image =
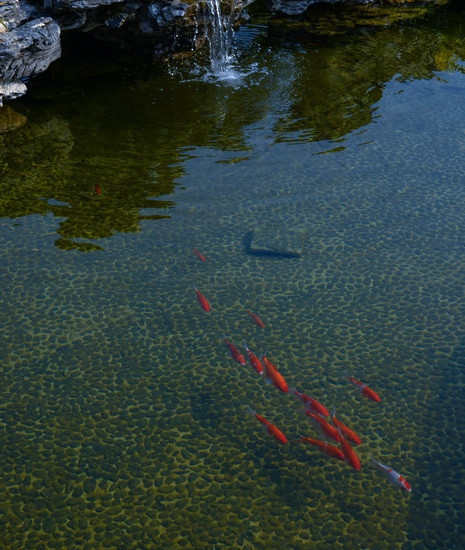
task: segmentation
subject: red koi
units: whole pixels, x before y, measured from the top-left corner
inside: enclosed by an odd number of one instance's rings
[[[346,379],[356,386],[361,390],[361,394],[365,397],[371,400],[376,402],[380,402],[381,400],[380,396],[372,389],[369,387],[364,383],[353,378],[354,377],[347,376]]]
[[[355,452],[339,430],[339,439],[341,446],[343,452],[347,462],[356,470],[361,470],[361,464],[359,459]]]
[[[338,419],[336,417],[334,413],[331,417],[331,419],[334,425],[340,432],[345,438],[355,445],[360,445],[362,442],[360,438],[357,434]]]
[[[196,248],[194,246],[193,251],[200,261],[204,262],[206,261],[206,257]]]
[[[102,193],[100,186],[97,184],[95,184],[94,188],[95,192],[99,195],[103,194]]]
[[[245,310],[251,318],[255,324],[261,328],[265,328],[265,324],[260,318],[258,315],[247,309]]]
[[[284,393],[288,392],[289,388],[287,383],[284,378],[279,372],[276,366],[271,363],[266,356],[265,353],[262,358],[264,369],[264,373],[267,379],[278,389]]]
[[[306,409],[304,413],[313,420],[315,424],[320,430],[324,435],[337,442],[340,440],[340,435],[338,431],[335,427],[330,424],[322,417],[309,411]]]
[[[308,410],[313,413],[317,414],[323,417],[329,417],[330,413],[326,407],[313,398],[307,395],[300,392],[293,388],[289,388],[289,391],[299,399],[303,404],[306,410]]]
[[[265,418],[259,414],[249,407],[247,407],[247,411],[252,415],[262,424],[268,433],[272,436],[279,442],[283,444],[287,444],[288,442],[287,438],[281,430],[280,430],[274,425]]]
[[[324,453],[329,456],[345,462],[346,458],[342,450],[337,447],[326,442],[301,436],[296,441],[300,442],[304,442],[317,447]]]
[[[411,493],[411,486],[409,482],[400,474],[390,467],[383,464],[371,458],[371,463],[377,468],[383,472],[391,484],[397,487],[406,492]]]
[[[249,349],[245,343],[244,342],[245,349],[251,365],[258,374],[263,374],[264,370],[264,368],[259,358]]]
[[[237,362],[242,365],[246,365],[246,360],[243,354],[225,337],[223,337],[223,341],[228,347],[230,351],[231,355],[232,358]]]
[[[209,301],[207,299],[194,285],[194,287],[198,301],[200,305],[205,311],[210,312],[211,308]]]

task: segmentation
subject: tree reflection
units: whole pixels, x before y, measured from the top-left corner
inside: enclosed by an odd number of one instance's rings
[[[138,232],[143,219],[155,220],[169,216],[177,186],[184,176],[185,161],[197,147],[242,152],[239,160],[246,159],[255,146],[250,128],[265,119],[272,120],[272,141],[331,141],[340,146],[345,136],[364,127],[374,119],[386,81],[436,77],[438,70],[463,70],[465,22],[452,11],[445,8],[379,8],[377,20],[368,6],[326,6],[308,12],[304,18],[285,18],[252,11],[252,28],[245,57],[264,68],[266,76],[254,82],[234,88],[191,79],[184,81],[179,73],[151,68],[136,69],[127,61],[116,63],[113,54],[101,53],[75,63],[71,72],[67,54],[45,74],[31,84],[29,96],[13,105],[29,118],[26,125],[1,137],[0,160],[1,189],[0,216],[11,218],[52,212],[59,220],[57,246],[64,249],[92,250],[103,246],[98,241],[119,232]],[[197,60],[190,60],[190,70]]]

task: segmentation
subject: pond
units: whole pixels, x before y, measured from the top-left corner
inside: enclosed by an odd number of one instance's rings
[[[269,14],[260,3],[249,8],[250,20],[235,33],[236,59],[225,79],[208,75],[206,54],[160,66],[139,66],[132,60],[95,51],[95,45],[72,36],[64,42],[65,57],[29,85],[28,96],[10,104],[27,118],[25,126],[1,136],[0,225],[1,259],[0,433],[3,459],[0,468],[0,548],[131,549],[165,548],[324,549],[461,548],[465,535],[461,509],[465,489],[463,447],[465,336],[464,268],[465,234],[465,7],[455,2],[429,9],[405,8],[402,18],[366,10],[318,8],[311,17],[292,19]],[[248,364],[234,362],[224,337],[245,354],[245,346],[276,364],[289,386],[318,400],[360,435],[362,444],[354,448],[363,466],[358,471],[296,438],[324,439],[293,395],[278,390]],[[392,467],[411,483],[412,493],[405,493],[369,464],[372,458]],[[249,407],[278,427],[288,438],[286,446],[265,431]],[[345,377],[360,379],[380,394],[381,402],[366,399]],[[202,309],[196,290],[210,302],[210,312]],[[257,326],[246,309],[260,316],[266,326]]]

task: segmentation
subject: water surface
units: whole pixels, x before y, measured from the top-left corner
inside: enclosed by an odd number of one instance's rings
[[[167,67],[141,67],[114,57],[104,65],[60,63],[30,86],[30,95],[12,105],[29,119],[23,128],[2,136],[0,218],[2,300],[0,306],[2,331],[0,397],[2,453],[1,548],[280,548],[461,548],[465,535],[461,512],[464,490],[464,353],[465,137],[465,12],[455,3],[396,22],[342,29],[271,17],[256,6],[250,22],[237,32],[237,79],[203,79],[202,56]],[[244,409],[248,405],[277,425],[293,440],[300,434],[319,437],[296,401],[267,384],[250,368],[233,363],[221,339],[225,334],[240,347],[244,341],[258,353],[268,352],[290,384],[322,401],[360,434],[364,442],[357,450],[363,465],[359,472],[297,443],[279,446]],[[250,235],[299,235],[300,259],[250,255],[246,245]],[[368,464],[371,456],[394,467],[412,482],[412,495],[404,496]],[[343,378],[348,373],[368,383],[383,396],[380,405],[365,399]],[[211,301],[212,312],[203,312],[196,300],[193,284]],[[244,309],[256,310],[267,324],[264,330],[254,326]],[[191,248],[202,250],[208,261],[200,262]],[[78,46],[70,39],[68,55]]]

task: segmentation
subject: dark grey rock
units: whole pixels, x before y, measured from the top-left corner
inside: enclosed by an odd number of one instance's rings
[[[47,69],[51,62],[57,59],[61,55],[60,34],[60,27],[51,17],[37,17],[25,22],[24,18],[29,17],[33,14],[33,10],[25,9],[25,5],[15,1],[15,5],[10,4],[8,14],[15,19],[10,19],[5,26],[8,30],[0,34],[0,107],[3,99],[11,99],[21,96],[25,91],[24,80]]]

